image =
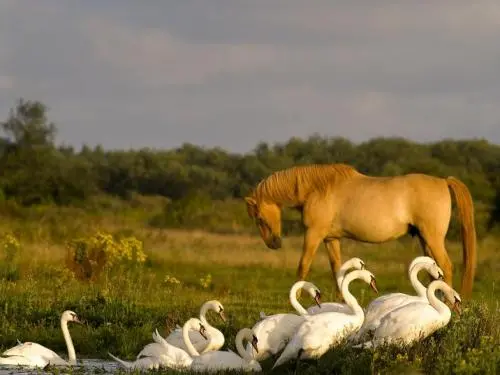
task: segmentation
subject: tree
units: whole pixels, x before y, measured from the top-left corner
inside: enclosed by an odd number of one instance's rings
[[[57,130],[55,124],[48,121],[46,116],[47,108],[43,103],[36,101],[26,101],[20,98],[15,109],[11,109],[7,120],[1,124],[2,129],[12,143],[20,147],[47,146],[53,146]]]

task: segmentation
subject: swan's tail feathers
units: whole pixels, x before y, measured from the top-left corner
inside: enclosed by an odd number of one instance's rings
[[[132,367],[133,366],[132,363],[122,360],[112,354],[108,352],[108,355],[123,366],[128,369]]]
[[[295,358],[297,358],[299,352],[301,348],[297,348],[290,345],[287,345],[279,357],[276,361],[272,368],[273,369]]]

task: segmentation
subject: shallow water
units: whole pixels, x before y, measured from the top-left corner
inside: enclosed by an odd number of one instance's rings
[[[100,374],[113,374],[120,368],[116,362],[112,361],[97,359],[79,359],[77,365],[65,372],[63,367],[58,368],[60,374],[66,374],[70,373],[77,374],[93,373]],[[20,374],[53,374],[53,371],[44,371],[40,369],[32,369],[24,367],[9,366],[1,365],[0,368],[0,375]]]

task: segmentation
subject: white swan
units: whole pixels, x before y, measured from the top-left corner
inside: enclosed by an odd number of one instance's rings
[[[190,367],[190,371],[208,372],[212,371],[214,372],[228,370],[238,370],[248,372],[253,371],[258,372],[262,371],[262,368],[258,361],[253,358],[244,348],[243,344],[243,340],[247,340],[257,352],[258,350],[258,340],[251,329],[247,328],[242,328],[237,334],[235,340],[236,347],[238,354],[237,354],[232,351],[213,351],[207,352],[198,356],[193,356],[193,361]],[[192,350],[191,353],[195,354]]]
[[[450,308],[443,302],[438,299],[435,294],[436,290],[440,290],[444,292],[445,297],[449,303],[453,305],[453,309],[460,313],[461,298],[458,293],[442,280],[436,280],[431,282],[426,292],[428,300],[427,302],[413,302],[398,308],[392,311],[385,316],[375,331],[372,341],[366,342],[359,346],[368,347],[376,347],[385,344],[393,344],[408,345],[425,338],[449,323],[451,316]]]
[[[308,314],[304,307],[297,301],[297,291],[304,288],[319,305],[320,301],[320,292],[316,286],[310,282],[304,281],[296,281],[293,285],[289,293],[289,299],[291,304],[295,309],[299,315],[291,313],[282,313],[270,315],[264,317],[251,328],[259,342],[259,350],[257,351],[249,344],[247,344],[247,352],[252,355],[256,360],[261,361],[266,359],[272,355],[275,355],[285,347],[286,343],[293,335],[299,326],[304,320],[304,316]]]
[[[0,364],[16,365],[38,367],[45,367],[46,365],[63,366],[69,366],[76,365],[76,355],[74,347],[68,328],[68,322],[82,323],[81,322],[75,312],[67,310],[62,313],[60,323],[68,353],[68,361],[65,360],[53,351],[37,343],[29,342],[20,343],[12,348],[5,350],[0,358]]]
[[[153,338],[161,349],[154,355],[146,356],[139,358],[132,362],[124,361],[108,352],[108,355],[127,369],[157,369],[161,367],[167,367],[175,369],[181,369],[190,368],[192,361],[192,354],[182,349],[170,344],[156,332],[153,334]],[[189,347],[189,334],[190,330],[198,330],[203,337],[205,334],[205,328],[202,323],[198,318],[191,318],[186,321],[182,328],[182,335],[184,340],[188,342],[188,349]],[[192,353],[198,355],[197,351]]]
[[[308,307],[307,312],[312,315],[325,312],[334,311],[345,313],[351,312],[350,308],[346,303],[334,302],[325,302],[320,304],[320,306],[315,305]],[[352,268],[359,270],[365,269],[365,264],[360,258],[354,257],[343,263],[338,272],[336,276],[336,280],[339,290],[341,290],[343,280],[348,270]]]
[[[206,315],[209,310],[213,310],[219,315],[224,323],[226,320],[222,304],[216,300],[206,301],[202,306],[201,305],[199,318],[205,328],[208,339],[201,335],[198,329],[189,331],[189,337],[191,342],[199,353],[204,353],[208,351],[217,350],[221,348],[224,344],[225,340],[223,333],[219,330],[208,323],[206,319]],[[182,327],[178,327],[168,335],[165,339],[168,343],[187,351],[187,347],[183,338]],[[147,344],[137,355],[137,359],[146,356],[158,356],[164,351],[164,347],[156,342]]]
[[[420,270],[424,269],[435,279],[443,278],[443,273],[432,258],[423,256],[425,257],[417,257],[410,265],[408,273],[411,283],[418,295],[410,295],[403,293],[390,293],[379,297],[375,299],[367,306],[366,310],[365,319],[362,326],[358,332],[350,338],[350,342],[356,342],[365,341],[367,336],[372,331],[379,325],[382,318],[389,312],[406,304],[421,301],[426,302],[427,298],[426,294],[427,288],[418,280],[418,274]]]
[[[341,290],[342,296],[351,310],[351,313],[328,312],[304,317],[305,321],[300,326],[275,363],[273,369],[292,359],[297,359],[297,364],[300,359],[306,359],[319,358],[331,348],[339,343],[350,334],[358,329],[363,322],[364,316],[364,311],[355,298],[348,289],[351,282],[356,279],[361,279],[371,286],[374,291],[378,294],[374,275],[367,270],[355,270],[346,275],[343,281]]]

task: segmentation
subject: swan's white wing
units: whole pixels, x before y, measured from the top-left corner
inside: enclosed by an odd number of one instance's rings
[[[377,327],[379,323],[381,318],[390,312],[405,305],[415,302],[425,302],[428,300],[425,298],[399,293],[398,293],[382,300],[377,301],[373,301],[369,306],[366,311],[365,319],[360,334],[367,330],[371,330]]]
[[[138,369],[140,370],[145,369],[149,370],[154,369],[158,369],[161,364],[161,360],[157,357],[144,357],[132,362],[124,361],[110,353],[108,355],[123,366],[124,368],[133,370]]]
[[[259,353],[256,353],[251,344],[247,344],[246,350],[257,360],[262,360],[277,353],[282,350],[304,320],[304,317],[296,314],[276,314],[256,323],[252,329],[258,340]]]
[[[328,349],[339,342],[351,332],[356,329],[361,323],[355,315],[332,312],[318,314],[306,317],[304,322],[300,326],[275,363],[273,368],[297,357],[300,350],[302,350],[301,358],[318,358],[324,354]]]
[[[212,351],[196,357],[193,360],[190,370],[196,371],[200,371],[233,370],[243,370],[249,368],[249,363],[238,355],[233,352],[223,351]]]
[[[396,343],[401,340],[404,343],[410,343],[414,341],[427,336],[432,333],[442,325],[442,320],[440,315],[430,304],[419,302],[409,304],[393,311],[386,315],[382,320],[379,326],[374,333],[374,341],[381,342],[387,341]]]
[[[39,357],[43,358],[48,361],[52,364],[67,364],[58,354],[42,345],[32,342],[24,342],[4,351],[2,354],[4,356],[12,356],[35,357]]]
[[[0,357],[0,364],[2,365],[21,366],[25,366],[34,368],[36,367],[43,368],[50,363],[44,358],[39,356],[31,356],[27,357],[23,356],[14,355],[12,356],[4,357]]]
[[[138,359],[142,357],[149,357],[147,356],[157,357],[164,353],[165,349],[162,345],[155,342],[154,343],[150,343],[144,346],[144,347],[138,354],[136,358]]]
[[[352,309],[347,305],[342,303],[331,302],[327,302],[325,303],[321,303],[320,307],[316,305],[313,305],[308,308],[307,307],[307,312],[311,315],[315,315],[320,313],[329,312],[338,312],[346,314],[352,313]]]

